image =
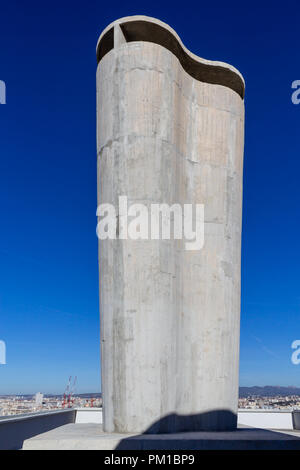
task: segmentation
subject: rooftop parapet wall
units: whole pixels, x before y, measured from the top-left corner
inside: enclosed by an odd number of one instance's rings
[[[20,415],[5,417],[0,419],[0,450],[16,450],[21,449],[25,440],[42,433],[69,423],[75,423],[76,415],[76,409],[68,409],[66,410],[58,410],[46,412],[29,414],[27,415]]]
[[[163,46],[174,54],[177,58],[185,71],[195,79],[205,83],[216,84],[224,86],[234,90],[243,100],[245,91],[245,83],[243,77],[237,69],[230,65],[222,62],[207,60],[197,56],[191,52],[185,47],[177,34],[173,29],[163,22],[153,18],[144,16],[131,16],[122,18],[112,23],[102,32],[97,45],[97,59],[98,63],[111,50],[122,42],[135,42],[137,41],[150,42]]]

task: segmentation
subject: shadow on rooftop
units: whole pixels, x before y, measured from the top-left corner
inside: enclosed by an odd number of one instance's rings
[[[300,437],[280,432],[262,429],[247,427],[237,427],[237,415],[228,410],[220,410],[214,410],[203,413],[188,415],[178,415],[174,413],[168,415],[155,422],[145,430],[142,434],[122,439],[114,450],[300,450]]]

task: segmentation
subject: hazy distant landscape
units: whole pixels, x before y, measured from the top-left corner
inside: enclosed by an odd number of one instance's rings
[[[263,386],[241,387],[239,389],[239,397],[244,398],[250,396],[272,397],[281,396],[295,396],[300,395],[300,388],[292,386],[285,387],[281,386],[271,386]],[[83,393],[81,394],[76,394],[77,397],[84,398],[101,398],[103,394],[99,393]],[[0,394],[1,397],[18,396],[22,396],[26,398],[32,398],[35,394],[8,394],[4,395]],[[57,398],[62,396],[62,394],[49,394],[45,393],[44,396],[50,398],[50,397]]]

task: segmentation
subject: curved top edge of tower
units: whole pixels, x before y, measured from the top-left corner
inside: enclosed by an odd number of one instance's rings
[[[162,46],[169,50],[177,57],[185,71],[197,80],[207,83],[221,85],[229,88],[233,90],[243,99],[245,94],[245,82],[243,77],[239,71],[231,65],[223,62],[206,60],[190,52],[183,44],[180,38],[174,30],[167,24],[157,19],[147,16],[137,15],[135,16],[123,17],[111,23],[104,29],[99,38],[96,49],[97,63],[111,50],[125,43],[136,41],[151,42]]]

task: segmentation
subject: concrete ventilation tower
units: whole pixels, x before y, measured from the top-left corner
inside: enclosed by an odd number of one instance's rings
[[[204,232],[205,241],[202,250],[191,251],[185,250],[185,240],[137,240],[127,239],[99,240],[100,298],[104,432],[167,432],[235,429],[237,419],[240,311],[240,277],[244,120],[244,80],[232,65],[201,59],[187,50],[175,32],[167,25],[158,20],[142,16],[118,19],[104,30],[97,45],[98,70],[97,77],[98,203],[112,203],[117,209],[119,196],[127,196],[128,203],[159,204],[204,204],[205,217]]]

